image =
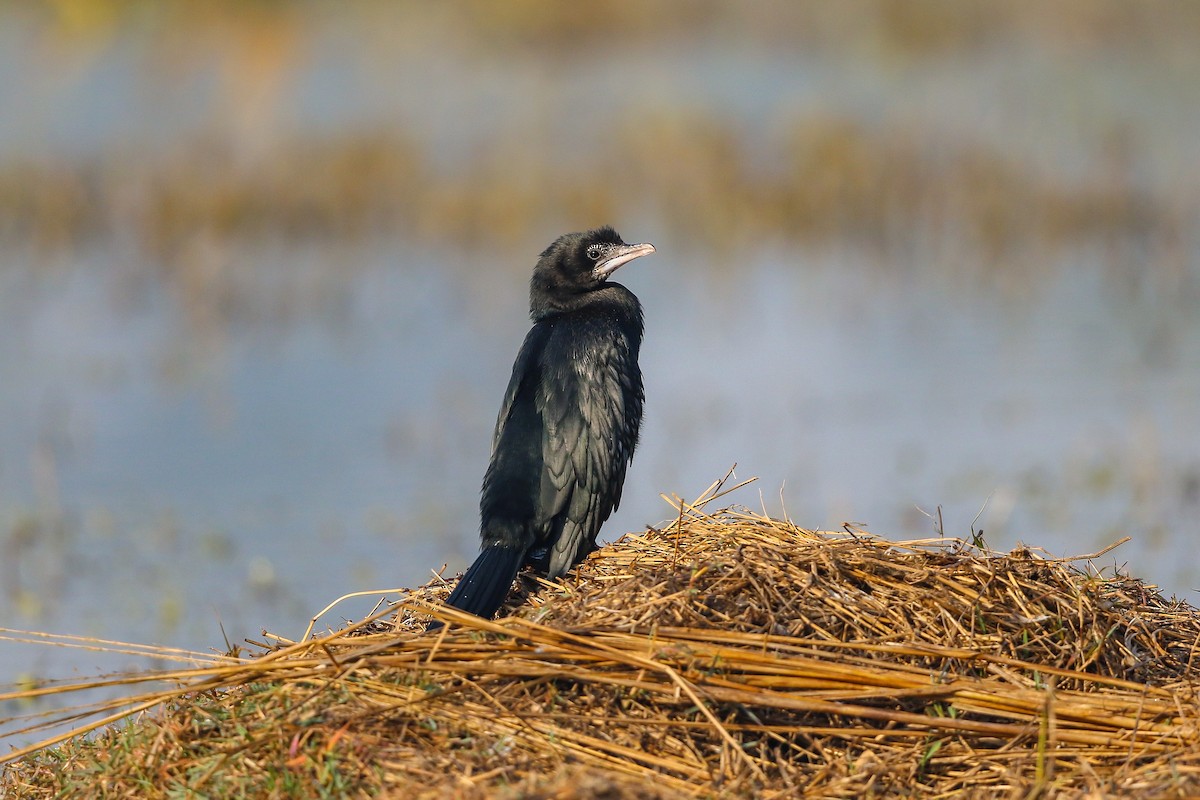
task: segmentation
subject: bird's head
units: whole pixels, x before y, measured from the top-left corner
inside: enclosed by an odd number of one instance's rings
[[[612,227],[606,226],[589,231],[567,234],[560,237],[541,254],[531,282],[531,304],[535,310],[539,308],[550,310],[573,305],[578,296],[601,289],[611,274],[626,263],[656,251],[652,244],[626,244]]]

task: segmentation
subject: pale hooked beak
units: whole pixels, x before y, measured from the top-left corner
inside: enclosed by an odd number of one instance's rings
[[[655,252],[655,247],[648,243],[637,244],[619,245],[609,250],[595,266],[593,272],[594,277],[598,280],[604,280],[623,265],[635,259]]]

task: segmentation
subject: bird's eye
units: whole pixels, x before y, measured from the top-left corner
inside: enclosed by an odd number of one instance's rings
[[[594,261],[600,258],[604,250],[603,246],[600,244],[592,244],[587,249],[586,253],[588,258]]]

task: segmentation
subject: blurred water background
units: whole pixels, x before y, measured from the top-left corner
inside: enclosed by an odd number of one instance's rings
[[[1194,603],[1200,601],[1200,414],[1200,5],[1183,2],[962,3],[886,0],[827,3],[225,3],[60,1],[0,4],[0,625],[208,650],[268,631],[295,638],[323,605],[345,592],[419,584],[444,564],[460,571],[477,549],[477,498],[496,410],[527,323],[527,279],[538,252],[560,233],[606,223],[659,251],[619,274],[646,306],[646,423],[620,508],[604,529],[608,540],[669,516],[661,492],[693,496],[731,467],[760,481],[729,499],[818,529],[854,523],[890,539],[933,535],[968,536],[973,528],[1002,551],[1023,542],[1061,556],[1095,551],[1128,534],[1133,541],[1094,562],[1098,570],[1120,566]],[[0,641],[0,682],[63,678],[147,663]],[[327,624],[367,613],[370,598],[341,605]]]

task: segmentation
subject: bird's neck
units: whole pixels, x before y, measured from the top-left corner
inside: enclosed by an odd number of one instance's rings
[[[634,317],[641,322],[641,306],[635,295],[621,284],[610,282],[598,289],[576,294],[566,294],[558,293],[532,297],[530,313],[532,319],[537,322],[559,316],[582,312],[608,312]]]

